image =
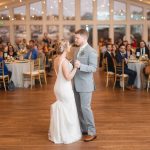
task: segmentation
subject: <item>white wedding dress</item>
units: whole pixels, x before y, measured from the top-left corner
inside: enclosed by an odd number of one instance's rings
[[[81,139],[81,133],[78,116],[76,106],[74,95],[72,88],[72,84],[71,81],[67,81],[64,77],[62,71],[62,64],[64,60],[62,60],[59,66],[57,77],[54,87],[54,92],[57,99],[57,101],[51,105],[51,115],[49,131],[48,136],[49,140],[50,140],[57,144],[61,144],[62,143],[67,144],[75,142]],[[72,65],[67,59],[68,63],[68,67],[71,72],[72,68]]]

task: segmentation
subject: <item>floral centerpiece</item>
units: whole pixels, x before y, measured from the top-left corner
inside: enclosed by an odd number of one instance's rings
[[[15,58],[11,56],[8,55],[7,58],[6,62],[14,62],[15,60]]]
[[[19,58],[19,60],[23,60],[24,58],[24,54],[28,53],[27,52],[27,50],[26,49],[22,49],[18,51],[17,54]]]

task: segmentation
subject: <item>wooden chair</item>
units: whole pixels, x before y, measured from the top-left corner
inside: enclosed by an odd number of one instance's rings
[[[40,66],[40,71],[39,69],[40,75],[40,77],[44,77],[45,83],[47,85],[46,70],[46,58],[45,56],[43,61],[42,59],[43,62],[39,61],[43,64],[41,65]],[[41,59],[40,58],[40,60],[41,60]]]
[[[109,81],[109,80],[113,79],[114,81],[115,77],[115,73],[110,71],[108,71],[108,65],[107,58],[104,58],[103,61],[103,68],[105,72],[106,76],[106,87],[108,87]],[[115,81],[113,87],[113,89],[115,85]]]
[[[40,70],[39,72],[40,68],[40,59],[38,58],[35,60],[30,60],[30,71],[26,72],[23,73],[23,86],[24,84],[25,79],[26,80],[30,80],[31,88],[32,89],[34,79],[36,79],[36,77],[39,81],[41,87],[42,87],[40,75]]]
[[[150,85],[150,74],[148,74],[147,85],[147,93],[149,91]],[[148,61],[148,66],[150,66],[150,58]]]
[[[150,74],[148,75],[147,86],[147,93],[150,87]]]
[[[3,83],[5,91],[7,91],[6,86],[6,81],[9,82],[9,76],[4,74],[4,61],[3,61],[1,62],[0,63],[0,74],[1,72],[0,77],[0,82]]]
[[[52,68],[53,70],[54,60],[57,56],[58,55],[57,50],[53,49],[50,51],[49,51],[48,64],[49,62],[52,66],[51,70]],[[50,66],[46,65],[45,67],[48,68]]]
[[[117,62],[114,58],[114,63],[115,73],[115,77],[114,86],[115,88],[116,81],[122,81],[122,86],[124,92],[125,84],[128,80],[128,75],[124,73],[124,60],[122,60],[122,63],[117,63]]]

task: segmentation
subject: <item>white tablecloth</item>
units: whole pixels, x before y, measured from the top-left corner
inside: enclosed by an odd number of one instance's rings
[[[27,87],[29,86],[30,82],[24,82],[24,86],[23,85],[23,79],[22,81],[23,77],[22,79],[23,75],[22,77],[23,72],[27,72],[30,71],[30,62],[14,62],[12,63],[6,63],[7,66],[9,71],[13,72],[12,73],[11,79],[14,83],[16,87]]]
[[[137,74],[134,84],[135,87],[140,88],[145,88],[146,86],[145,77],[143,73],[143,68],[145,67],[145,63],[143,62],[129,62],[128,64],[128,68],[137,72]]]

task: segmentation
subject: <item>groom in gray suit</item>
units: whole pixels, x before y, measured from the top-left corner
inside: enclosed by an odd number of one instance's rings
[[[93,77],[93,72],[95,72],[97,67],[97,51],[90,46],[87,41],[88,39],[89,34],[88,33],[85,29],[81,29],[75,32],[75,42],[79,47],[79,48],[74,54],[74,61],[75,63],[78,67],[78,69],[74,77],[74,90],[77,108],[82,133],[84,136],[84,141],[87,142],[94,140],[96,137],[96,132],[93,114],[91,108],[92,93],[95,89],[95,85]]]

